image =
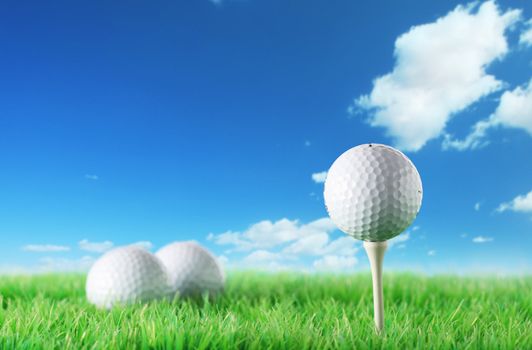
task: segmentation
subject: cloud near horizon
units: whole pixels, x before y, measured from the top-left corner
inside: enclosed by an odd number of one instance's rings
[[[224,254],[236,254],[244,252],[250,252],[239,260],[231,259],[233,266],[240,267],[271,270],[278,270],[298,268],[303,268],[302,259],[315,259],[313,266],[322,269],[334,263],[352,266],[357,260],[353,257],[359,250],[360,242],[348,236],[342,236],[333,240],[331,235],[337,228],[329,218],[324,217],[307,223],[301,223],[297,220],[291,220],[284,218],[277,221],[264,220],[251,225],[245,232],[228,231],[221,234],[209,234],[207,239],[218,245],[230,247]],[[349,256],[353,259],[347,259],[339,258]]]
[[[277,221],[264,220],[251,225],[248,229],[243,232],[228,231],[221,234],[208,234],[207,239],[219,245],[223,245],[232,246],[231,251],[249,251],[255,249],[261,249],[268,248],[294,241],[298,239],[318,234],[327,233],[334,231],[336,227],[329,218],[322,218],[311,222],[307,224],[300,224],[298,220],[291,220],[284,218]]]
[[[333,271],[338,272],[344,271],[352,268],[358,263],[358,259],[354,256],[348,256],[328,255],[324,256],[324,257],[313,262],[313,267],[318,271],[325,271],[329,272]]]
[[[22,250],[28,252],[63,252],[70,251],[70,247],[61,245],[43,244],[30,244],[22,247]]]
[[[0,275],[25,274],[33,274],[55,272],[84,272],[88,271],[97,258],[89,255],[85,255],[75,258],[60,256],[55,255],[55,253],[61,254],[73,250],[68,246],[48,244],[29,244],[21,247],[21,251],[39,253],[54,253],[54,257],[50,256],[45,256],[39,259],[35,265],[0,265]],[[107,240],[100,242],[92,242],[86,239],[84,239],[78,242],[78,248],[82,251],[99,254],[102,254],[114,248],[113,242]],[[150,251],[153,247],[153,243],[149,241],[139,241],[131,244]]]
[[[316,271],[333,270],[343,271],[354,267],[358,262],[357,254],[361,251],[362,242],[347,235],[332,236],[337,229],[331,219],[325,217],[306,223],[302,223],[297,220],[290,220],[285,218],[275,221],[265,220],[252,225],[244,232],[227,231],[221,234],[209,234],[207,240],[211,241],[218,245],[229,247],[224,253],[227,259],[231,261],[230,267],[250,269],[281,270],[292,269],[309,271],[308,263],[310,260],[310,268]],[[403,243],[410,239],[410,230],[388,241],[390,249]],[[412,231],[419,230],[419,226],[413,226]],[[237,256],[243,253],[247,253],[242,259]]]

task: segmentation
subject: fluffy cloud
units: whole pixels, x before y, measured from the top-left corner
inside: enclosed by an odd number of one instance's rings
[[[388,248],[392,248],[393,247],[397,244],[403,243],[410,239],[410,234],[409,232],[405,232],[389,240],[388,241]]]
[[[492,237],[476,236],[478,237],[474,237],[472,240],[473,243],[483,243],[492,242],[494,239]]]
[[[283,252],[289,254],[298,254],[315,255],[319,255],[322,250],[329,241],[329,235],[325,232],[303,237],[301,238],[284,249]]]
[[[251,225],[249,229],[243,232],[235,232],[231,231],[218,235],[211,234],[206,238],[220,245],[228,245],[234,248],[225,252],[229,254],[252,250],[243,258],[231,257],[232,265],[238,267],[272,270],[306,270],[304,259],[308,257],[318,257],[314,262],[314,268],[323,270],[336,265],[341,269],[354,266],[357,260],[355,256],[360,250],[360,242],[351,237],[343,235],[337,238],[331,237],[332,232],[336,230],[336,227],[329,218],[321,218],[305,224],[295,220],[282,219],[273,223],[267,220]]]
[[[11,275],[25,275],[30,274],[33,272],[31,270],[24,266],[12,265],[0,265],[0,276]]]
[[[22,247],[23,252],[24,251],[31,252],[61,252],[70,251],[70,247],[66,246],[59,245],[45,244],[38,245],[34,244],[29,244],[31,245],[26,245]]]
[[[90,267],[91,267],[95,260],[92,256],[84,256],[78,259],[58,258],[46,257],[40,260],[40,265],[35,268],[35,272],[41,273],[42,272],[81,272],[88,271]]]
[[[520,19],[520,10],[499,11],[494,1],[487,1],[480,5],[459,6],[445,16],[432,23],[415,26],[396,40],[394,53],[396,61],[393,71],[376,79],[371,93],[360,97],[355,101],[355,106],[371,112],[369,123],[375,127],[384,127],[388,135],[394,138],[396,146],[406,151],[418,151],[430,140],[439,137],[444,131],[446,124],[453,115],[465,109],[483,97],[501,89],[504,84],[492,75],[487,74],[485,68],[493,62],[504,57],[508,50],[505,31]]]
[[[220,264],[225,267],[226,266],[229,264],[229,259],[224,255],[220,255],[222,256],[218,256],[217,259]]]
[[[325,232],[326,233],[331,232],[337,228],[330,219],[326,218],[319,219],[306,224],[300,224],[298,220],[289,220],[284,218],[275,222],[266,220],[253,224],[245,232],[236,232],[230,231],[217,235],[213,234],[209,234],[207,239],[219,245],[226,245],[233,246],[235,251],[247,251],[255,249],[263,249],[294,241],[301,238]]]
[[[109,241],[97,242],[91,242],[86,239],[84,239],[80,241],[79,240],[78,245],[80,249],[85,251],[98,253],[102,253],[109,250],[110,249],[114,246],[113,242]]]
[[[532,136],[532,78],[528,83],[528,85],[523,87],[518,87],[512,91],[506,91],[501,97],[500,103],[492,117],[494,123],[499,124],[506,127],[519,128],[523,129]]]
[[[526,24],[526,28],[521,34],[519,39],[519,43],[522,45],[527,46],[532,46],[532,19],[529,19]]]
[[[74,259],[53,257],[44,257],[40,259],[37,264],[28,266],[6,265],[0,267],[0,275],[24,275],[55,272],[85,272],[90,268],[95,261],[93,257],[88,256],[84,256],[78,259]]]
[[[312,179],[315,183],[324,183],[326,180],[327,175],[327,171],[321,171],[323,172],[314,173],[311,175]]]
[[[522,129],[527,132],[532,136],[532,78],[526,86],[518,87],[511,91],[506,91],[502,94],[499,105],[494,113],[489,118],[479,121],[474,125],[470,134],[463,140],[453,140],[450,135],[446,135],[443,145],[444,149],[451,148],[461,150],[481,148],[487,144],[486,136],[489,129],[500,126],[505,127]]]
[[[347,256],[351,256],[356,254],[360,250],[361,242],[349,236],[343,236],[332,241],[321,250],[320,254],[331,254]]]
[[[278,253],[274,253],[269,251],[263,250],[258,250],[253,252],[244,258],[244,262],[249,263],[256,263],[269,262],[274,261],[281,260],[281,255]]]
[[[358,262],[357,258],[353,256],[350,257],[333,255],[327,255],[322,258],[314,261],[313,266],[316,270],[329,271],[339,271],[353,268]]]
[[[347,256],[355,255],[358,252],[360,243],[352,237],[346,236],[338,238],[332,241],[330,241],[328,233],[323,232],[300,238],[290,245],[283,249],[283,254],[294,255],[328,255],[333,254]]]
[[[511,201],[500,204],[496,211],[498,212],[502,212],[510,210],[511,211],[528,213],[532,213],[532,191],[531,191],[524,195],[520,195],[516,197]]]

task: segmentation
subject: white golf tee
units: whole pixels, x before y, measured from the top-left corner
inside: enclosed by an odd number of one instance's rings
[[[372,274],[373,290],[374,312],[374,319],[376,328],[379,333],[382,330],[384,325],[384,313],[383,294],[382,275],[384,254],[387,248],[387,241],[377,242],[364,241],[363,245],[366,251],[370,264]]]

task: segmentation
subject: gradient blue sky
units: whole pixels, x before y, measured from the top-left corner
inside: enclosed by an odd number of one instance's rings
[[[433,272],[531,273],[532,265],[532,192],[532,143],[532,53],[532,3],[523,1],[490,2],[470,7],[458,1],[398,1],[376,2],[303,0],[177,1],[141,2],[75,1],[3,1],[0,5],[0,163],[0,272],[16,272],[83,269],[109,246],[151,241],[152,251],[171,241],[195,239],[211,249],[231,267],[293,268],[307,270],[359,271],[368,265],[359,244],[349,245],[326,221],[312,222],[327,216],[322,199],[323,186],[311,176],[326,170],[338,155],[359,143],[376,142],[399,146],[417,165],[424,184],[424,203],[413,228],[387,253],[386,268]],[[378,78],[388,74],[392,85],[380,84]],[[279,239],[269,244],[261,239],[270,235]],[[403,124],[399,110],[409,119]]]

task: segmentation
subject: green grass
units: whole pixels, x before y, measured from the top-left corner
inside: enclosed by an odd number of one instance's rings
[[[339,348],[352,349],[532,349],[532,277],[499,279],[491,278],[425,277],[406,274],[390,274],[385,276],[385,302],[386,322],[384,335],[376,335],[373,328],[371,284],[370,275],[319,275],[234,273],[229,276],[225,295],[213,300],[184,300],[116,308],[109,312],[95,309],[84,300],[84,276],[67,275],[0,277],[0,348],[113,349],[155,348],[232,349],[236,348],[273,349]]]

